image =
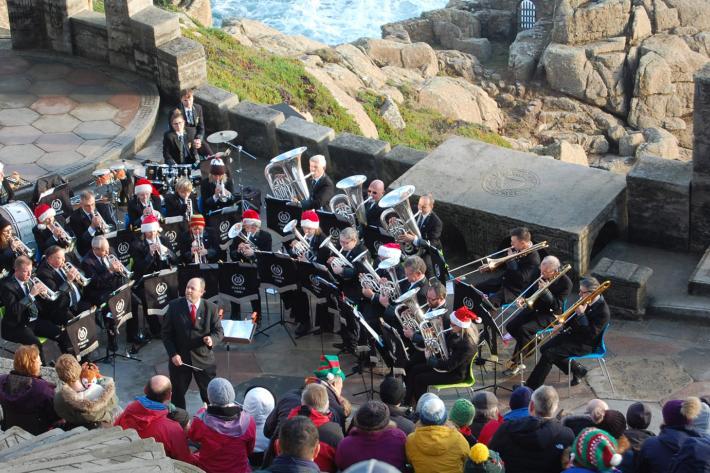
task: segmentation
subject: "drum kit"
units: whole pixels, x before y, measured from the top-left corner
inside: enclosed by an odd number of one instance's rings
[[[199,170],[195,170],[191,164],[173,164],[173,165],[153,163],[145,164],[145,177],[154,185],[160,189],[164,193],[169,193],[174,192],[176,181],[180,178],[188,178],[192,180],[194,185],[200,181],[200,175]]]
[[[122,186],[121,182],[127,178],[133,166],[124,162],[125,163],[115,164],[107,168],[96,169],[91,173],[94,179],[89,185],[94,188],[99,201],[115,204],[117,203]]]

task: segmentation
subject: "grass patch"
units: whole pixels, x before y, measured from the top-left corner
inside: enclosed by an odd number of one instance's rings
[[[332,128],[337,132],[347,132],[361,134],[358,126],[342,106],[338,105],[328,90],[307,73],[299,61],[273,55],[263,50],[243,46],[221,29],[200,27],[196,30],[183,31],[183,35],[201,43],[205,49],[208,60],[208,81],[213,85],[237,94],[240,99],[265,104],[288,103],[297,109],[311,113],[315,122]]]
[[[407,126],[401,130],[391,128],[378,113],[379,109],[383,102],[384,98],[370,92],[362,92],[358,98],[362,103],[367,113],[378,129],[380,139],[389,142],[392,146],[403,145],[422,150],[429,150],[436,147],[452,135],[456,135],[476,139],[488,143],[504,147],[510,148],[510,144],[498,134],[491,132],[480,126],[461,121],[447,118],[435,111],[413,107],[411,101],[407,99],[404,103],[399,105],[400,112]]]
[[[93,5],[93,10],[96,12],[101,13],[105,13],[105,7],[104,0],[94,0]]]

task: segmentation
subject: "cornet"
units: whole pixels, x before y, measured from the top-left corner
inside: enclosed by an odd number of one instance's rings
[[[108,259],[110,265],[112,266],[118,263],[119,267],[118,273],[125,278],[131,279],[133,275],[133,272],[129,271],[114,254],[109,254]]]
[[[304,256],[308,261],[312,261],[315,256],[311,250],[310,246],[308,242],[302,234],[296,229],[297,222],[296,220],[292,220],[284,226],[283,231],[285,233],[289,232],[293,232],[296,239],[291,247],[294,253],[298,256]]]
[[[19,256],[25,256],[31,259],[34,257],[34,250],[29,247],[20,239],[16,236],[14,234],[11,238],[11,246],[16,257]]]
[[[206,256],[202,254],[202,250],[204,250],[204,243],[202,239],[202,234],[198,234],[200,235],[193,236],[192,248],[196,249],[193,253],[193,263],[196,264],[206,263],[205,257]]]
[[[192,199],[188,194],[188,197],[186,203],[186,210],[185,219],[188,223],[189,222],[193,214],[193,210]]]
[[[76,238],[69,235],[67,231],[57,222],[53,221],[49,227],[52,233],[56,238],[59,241],[67,245],[67,250],[69,251],[73,250],[76,242]]]
[[[57,292],[53,291],[46,286],[38,277],[34,276],[27,280],[27,284],[30,290],[36,285],[41,284],[46,288],[41,292],[38,295],[44,299],[51,301],[55,301],[59,296]]]
[[[218,198],[220,202],[228,202],[231,198],[232,195],[230,191],[227,190],[223,182],[219,182],[217,183],[216,184],[216,189],[215,189],[218,195]]]
[[[95,210],[93,214],[92,215],[92,221],[95,216],[99,219],[99,230],[103,233],[108,233],[110,230],[108,225],[98,210]]]
[[[354,268],[354,265],[343,255],[341,251],[336,248],[329,237],[326,237],[322,243],[321,242],[320,248],[327,248],[335,257],[330,263],[330,264],[334,271],[337,268],[341,268],[341,269],[345,267]],[[358,255],[359,258],[361,255]]]
[[[78,286],[85,287],[91,282],[91,278],[88,278],[84,275],[71,263],[67,261],[62,267],[65,274],[67,274],[71,271],[75,269],[77,276],[74,281]]]
[[[151,251],[158,256],[161,261],[167,261],[168,257],[168,248],[165,246],[158,240],[157,243],[151,243],[150,246]]]

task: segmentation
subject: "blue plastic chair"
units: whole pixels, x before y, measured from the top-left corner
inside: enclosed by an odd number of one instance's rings
[[[606,363],[605,358],[607,351],[605,343],[605,335],[610,324],[607,324],[604,328],[601,335],[601,341],[598,347],[591,353],[584,355],[572,357],[568,358],[568,394],[571,398],[571,362],[576,361],[596,359],[598,362],[603,374],[605,374],[610,384],[613,394],[615,394],[615,390]]]

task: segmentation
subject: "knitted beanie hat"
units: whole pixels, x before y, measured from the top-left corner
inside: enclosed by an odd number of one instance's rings
[[[664,425],[680,427],[687,425],[689,422],[688,420],[681,411],[683,404],[683,400],[669,400],[664,405],[662,409],[663,421]]]
[[[389,408],[383,403],[379,401],[368,401],[358,409],[354,419],[356,427],[361,430],[370,431],[376,431],[384,429],[389,423],[390,419]]]
[[[449,419],[458,427],[468,426],[472,423],[475,413],[475,409],[472,403],[466,399],[458,399],[454,404],[450,412]]]
[[[574,442],[572,453],[574,462],[577,465],[583,467],[602,473],[613,471],[613,467],[618,466],[622,460],[622,456],[616,452],[617,444],[615,439],[610,436],[607,432],[596,428],[584,428],[577,436]]]
[[[432,397],[434,398],[429,398],[422,403],[420,413],[420,422],[424,425],[443,425],[447,420],[445,403],[437,396]]]
[[[520,386],[512,392],[509,402],[509,407],[513,410],[521,408],[526,408],[529,406],[533,390],[526,386]]]
[[[369,460],[365,460],[352,465],[342,472],[344,473],[399,473],[398,469],[390,464],[379,460],[371,459]]]
[[[629,428],[636,429],[646,429],[650,424],[652,414],[650,408],[641,402],[635,402],[629,406],[626,415],[626,417]]]
[[[227,379],[221,378],[214,378],[208,383],[207,392],[208,398],[210,405],[219,406],[226,406],[234,403],[235,399],[235,394],[233,386]]]
[[[698,415],[692,420],[691,425],[693,428],[702,434],[706,435],[710,435],[710,405],[701,400],[700,405],[700,409]],[[690,397],[687,401],[691,399]]]
[[[477,443],[470,449],[469,458],[471,463],[467,463],[465,469],[466,472],[477,473],[504,473],[504,465],[500,457],[496,452],[489,450],[485,444]]]
[[[597,426],[601,429],[609,433],[614,439],[619,439],[626,429],[626,420],[623,414],[616,410],[606,410],[602,422]]]
[[[321,355],[319,367],[313,372],[320,380],[329,381],[333,380],[335,376],[339,376],[345,381],[345,375],[340,367],[339,359],[337,355]]]
[[[379,387],[380,400],[385,403],[391,405],[399,405],[404,399],[406,392],[403,382],[399,379],[393,376],[387,376],[382,382]]]

